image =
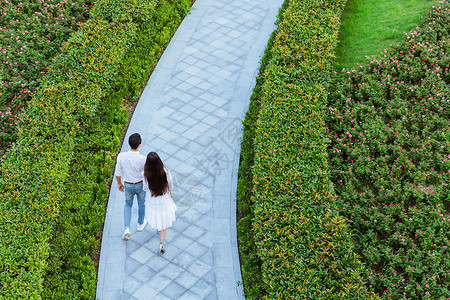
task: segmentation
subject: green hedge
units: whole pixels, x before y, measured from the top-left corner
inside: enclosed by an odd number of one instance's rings
[[[261,106],[262,88],[265,79],[263,75],[271,58],[273,41],[277,32],[275,30],[271,35],[260,64],[259,72],[253,92],[251,96],[249,107],[243,122],[243,136],[241,146],[241,158],[238,175],[237,202],[237,225],[239,252],[241,263],[241,270],[244,283],[244,288],[247,298],[254,299],[261,299],[264,292],[261,286],[262,282],[261,261],[256,251],[256,247],[254,237],[254,232],[251,227],[254,214],[254,202],[252,198],[252,191],[253,187],[252,182],[252,171],[254,156],[254,140],[256,133],[256,124]],[[288,1],[285,1],[279,12],[279,19]]]
[[[118,96],[123,98],[128,101],[133,99],[140,94],[147,83],[150,74],[155,67],[159,59],[182,20],[188,13],[194,1],[188,0],[165,0],[159,2],[156,8],[155,15],[145,26],[139,30],[135,43],[123,62],[124,67],[120,70],[115,82],[114,90],[118,93]]]
[[[33,299],[39,298],[49,251],[49,240],[54,229],[54,223],[58,217],[59,207],[64,195],[64,183],[68,177],[68,170],[76,142],[76,136],[80,124],[87,116],[95,113],[96,105],[111,85],[108,79],[99,79],[96,75],[100,73],[111,76],[115,73],[124,53],[123,49],[127,48],[136,29],[128,24],[112,24],[99,20],[93,20],[84,24],[66,46],[67,51],[59,58],[80,66],[78,72],[70,70],[69,76],[73,81],[45,82],[42,89],[30,103],[27,109],[21,114],[17,141],[12,148],[10,155],[3,164],[0,182],[1,199],[0,204],[0,225],[3,229],[0,233],[0,276],[2,284],[0,295],[6,299],[22,298]],[[89,55],[69,46],[73,42],[86,47]],[[103,34],[108,31],[115,32],[113,36]]]
[[[120,148],[120,141],[130,113],[123,106],[123,102],[132,102],[136,100],[158,60],[190,6],[189,0],[174,0],[172,1],[160,1],[154,8],[154,17],[147,21],[136,33],[134,43],[123,59],[114,83],[108,95],[102,98],[95,116],[83,126],[84,130],[77,133],[77,144],[69,170],[71,177],[65,184],[65,195],[59,208],[60,214],[51,243],[50,257],[44,284],[43,299],[91,299],[95,298],[100,238],[105,214],[105,204],[109,195],[108,186],[111,179],[116,155]]]
[[[98,244],[97,239],[105,212],[101,210],[107,197],[106,187],[112,172],[112,161],[118,148],[123,126],[126,122],[125,112],[119,109],[122,99],[113,92],[114,82],[119,70],[133,69],[133,65],[126,65],[120,69],[122,61],[135,64],[134,60],[124,60],[136,37],[149,28],[143,17],[153,13],[154,5],[141,5],[139,1],[124,1],[126,7],[132,7],[136,2],[136,9],[148,8],[148,13],[141,11],[138,19],[120,17],[115,24],[114,14],[108,8],[100,9],[101,5],[110,5],[110,1],[98,1],[95,5],[96,18],[90,20],[81,26],[78,32],[64,45],[62,54],[54,59],[48,73],[42,82],[40,91],[21,115],[17,142],[13,146],[10,155],[2,165],[0,183],[0,224],[2,228],[0,235],[0,298],[5,299],[38,299],[42,298],[43,284],[47,272],[45,297],[51,297],[51,289],[64,284],[54,291],[56,298],[91,298],[95,293],[95,268],[88,258]],[[160,9],[169,4],[183,11],[173,18],[179,21],[188,8],[185,1],[160,2]],[[151,18],[161,27],[153,29],[156,35],[163,27],[176,28],[174,22],[158,23],[156,18]],[[85,228],[77,227],[75,233],[71,233],[75,224],[68,224],[75,220]],[[159,39],[161,48],[169,41],[167,37]],[[82,179],[87,185],[79,185]]]
[[[97,0],[90,13],[91,18],[96,19],[100,19],[115,23],[127,23],[131,22],[137,25],[141,28],[146,26],[147,23],[156,17],[155,8],[156,5],[160,5],[161,2],[156,1],[128,0]]]
[[[450,93],[449,54],[450,27],[448,21],[450,5],[446,2],[431,8],[421,24],[406,34],[404,42],[387,48],[377,59],[373,57],[358,69],[337,74],[330,88],[328,125],[332,134],[329,152],[332,177],[339,198],[337,202],[340,213],[350,220],[351,229],[355,232],[356,248],[366,266],[365,275],[368,289],[378,293],[387,299],[446,299],[450,294],[450,278],[448,271],[450,264],[450,184],[450,102],[448,98]]]
[[[291,0],[286,2],[281,15],[277,30],[274,34],[264,60],[260,77],[244,125],[246,130],[250,128],[250,133],[245,132],[242,150],[243,160],[240,171],[238,198],[240,209],[253,211],[252,222],[245,216],[239,223],[238,232],[247,232],[246,237],[240,239],[240,245],[246,245],[245,252],[241,254],[244,259],[244,286],[248,299],[369,299],[376,296],[367,292],[361,275],[363,267],[354,249],[345,219],[337,214],[334,204],[335,198],[329,178],[326,149],[328,137],[324,122],[327,100],[325,89],[331,70],[341,14],[346,1],[309,1]],[[261,277],[254,276],[250,269],[256,267],[261,269]],[[254,236],[254,246],[246,239]],[[252,227],[245,226],[251,223]]]

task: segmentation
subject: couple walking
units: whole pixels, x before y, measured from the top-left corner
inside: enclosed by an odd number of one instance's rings
[[[177,209],[172,197],[172,193],[173,183],[171,173],[164,165],[156,152],[150,152],[146,157],[140,154],[139,150],[142,141],[139,133],[135,133],[129,136],[129,144],[131,148],[128,152],[123,152],[118,155],[115,174],[119,191],[125,192],[124,221],[125,230],[122,239],[127,242],[131,235],[130,227],[132,206],[134,197],[136,194],[138,205],[138,220],[137,231],[142,231],[148,223],[160,232],[160,252],[164,254],[165,250],[164,243],[167,227],[172,226],[172,222],[176,220],[175,213]]]

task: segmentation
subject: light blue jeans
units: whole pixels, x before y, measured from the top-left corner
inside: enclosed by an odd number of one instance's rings
[[[124,224],[125,228],[130,227],[132,209],[134,197],[136,194],[138,205],[138,224],[142,224],[144,222],[145,212],[145,192],[143,189],[143,183],[136,184],[132,184],[124,183],[125,200],[124,213]]]

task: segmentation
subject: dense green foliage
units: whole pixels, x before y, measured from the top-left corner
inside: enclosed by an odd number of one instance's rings
[[[9,155],[2,165],[0,181],[0,279],[0,299],[38,299],[42,297],[60,299],[91,299],[95,293],[95,266],[89,257],[98,246],[98,238],[104,216],[104,204],[107,197],[107,186],[112,170],[112,162],[119,145],[123,127],[127,120],[126,113],[120,106],[124,96],[135,96],[124,92],[114,82],[119,73],[124,74],[135,73],[136,63],[148,63],[144,60],[125,58],[127,54],[148,51],[144,46],[138,47],[134,45],[153,44],[149,39],[159,36],[169,28],[173,33],[191,3],[187,1],[162,1],[159,6],[164,17],[156,17],[155,8],[151,3],[139,7],[139,18],[114,18],[114,13],[107,9],[100,9],[100,5],[109,5],[111,1],[101,0],[95,4],[95,17],[84,23],[62,48],[62,53],[53,60],[38,92],[21,115],[18,127],[18,138]],[[151,53],[157,57],[171,35],[166,33],[157,40],[159,49],[154,45]],[[151,25],[157,25],[148,39],[144,42],[135,38],[149,32]],[[124,1],[132,14],[139,1]],[[132,80],[143,82],[148,75],[143,73]],[[144,16],[154,15],[150,20]]]
[[[382,52],[379,60],[374,59],[355,71],[339,73],[334,79],[329,98],[330,111],[328,121],[331,134],[331,144],[329,148],[331,177],[339,197],[337,202],[340,214],[348,218],[353,231],[357,250],[366,266],[365,277],[368,289],[378,293],[387,299],[446,299],[450,294],[449,258],[450,238],[450,103],[449,46],[450,36],[449,17],[450,5],[446,0],[431,8],[421,26],[406,34],[406,41]]]
[[[64,186],[64,194],[58,207],[59,213],[50,242],[50,249],[44,281],[43,299],[94,299],[96,289],[97,277],[96,269],[97,265],[96,250],[99,246],[99,236],[103,225],[105,210],[105,203],[108,197],[108,182],[111,176],[111,167],[114,161],[115,153],[120,145],[120,137],[127,112],[120,108],[121,98],[108,96],[103,98],[94,118],[90,118],[89,127],[83,125],[84,131],[77,131],[77,141],[71,163],[68,170],[70,175]]]
[[[8,300],[15,297],[33,299],[39,297],[49,250],[48,241],[54,229],[54,223],[58,216],[59,206],[64,196],[64,183],[67,179],[69,166],[76,143],[76,134],[86,116],[95,114],[97,104],[108,91],[111,81],[97,78],[97,72],[110,79],[116,71],[124,52],[131,42],[135,29],[127,24],[123,25],[111,24],[99,20],[85,23],[77,34],[71,40],[84,46],[85,51],[89,51],[89,56],[75,48],[67,49],[66,53],[79,67],[71,72],[72,81],[56,81],[43,86],[21,115],[18,129],[18,139],[2,166],[0,184],[1,197],[0,206],[0,224],[3,229],[0,234],[0,277],[3,284],[0,295]],[[109,31],[114,32],[113,36],[103,34]],[[52,78],[57,78],[57,70]],[[83,35],[84,30],[91,34]],[[60,56],[62,61],[66,56]]]
[[[129,114],[123,106],[123,101],[131,101],[138,96],[151,71],[155,66],[162,51],[167,44],[190,6],[189,0],[160,2],[156,5],[153,18],[148,21],[136,34],[135,41],[123,61],[109,95],[104,97],[94,118],[89,119],[89,123],[83,126],[85,132],[78,132],[77,137],[78,141],[69,171],[72,177],[65,184],[65,195],[60,207],[60,214],[51,244],[50,263],[44,285],[44,299],[91,299],[95,296],[96,280],[96,261],[90,258],[94,255],[98,255],[95,250],[99,247],[99,237],[103,223],[105,210],[104,206],[108,196],[108,184],[111,178],[116,154],[119,149],[121,136]]]
[[[38,1],[29,0],[19,1],[3,1],[0,6],[0,38],[2,42],[0,46],[0,106],[6,103],[25,104],[36,92],[39,85],[38,79],[46,73],[50,60],[59,52],[59,48],[80,25],[87,20],[92,1],[85,0],[63,1],[44,0]]]
[[[248,299],[368,299],[372,297],[366,290],[362,277],[363,267],[354,251],[354,247],[345,219],[339,216],[335,210],[333,193],[327,165],[327,142],[328,134],[325,127],[327,97],[325,89],[333,63],[332,51],[336,44],[339,22],[345,1],[305,1],[291,0],[286,2],[281,13],[277,31],[272,38],[264,60],[257,87],[251,101],[249,112],[246,117],[238,193],[239,208],[250,213],[242,218],[239,224],[241,254],[243,258],[244,287]],[[250,268],[261,270],[260,276]]]
[[[52,58],[60,52],[60,47],[79,27],[87,18],[93,1],[88,0],[59,1],[49,0],[35,1],[31,0],[17,1],[10,1],[2,0],[0,6],[0,109],[2,116],[7,116],[6,121],[1,120],[0,137],[0,151],[4,152],[17,137],[16,115],[21,111],[23,106],[35,95],[39,87],[39,81],[46,72]]]
[[[118,95],[126,100],[132,99],[140,94],[148,79],[149,75],[153,70],[157,63],[163,51],[169,42],[176,29],[184,17],[189,11],[191,6],[194,1],[188,0],[166,0],[160,1],[156,7],[155,16],[150,20],[138,31],[135,42],[130,51],[124,59],[123,66],[115,80],[115,90]]]
[[[254,147],[253,143],[255,136],[256,122],[260,108],[261,88],[263,81],[263,74],[270,59],[271,51],[270,51],[275,32],[271,36],[264,54],[256,81],[257,82],[250,100],[250,104],[243,123],[243,136],[241,146],[241,161],[239,166],[239,170],[237,194],[237,201],[238,221],[237,226],[240,258],[241,262],[241,271],[244,282],[244,287],[247,298],[252,299],[260,299],[264,292],[261,288],[262,281],[261,262],[256,252],[256,248],[252,226],[252,221],[254,214],[254,203],[251,198],[252,194],[252,171],[254,155]]]

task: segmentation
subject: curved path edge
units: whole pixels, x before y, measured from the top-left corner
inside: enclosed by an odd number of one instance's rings
[[[276,29],[275,20],[283,0],[196,0],[189,15],[182,22],[157,65],[134,111],[125,139],[134,132],[139,132],[144,140],[140,152],[145,155],[150,151],[156,151],[173,174],[175,183],[174,199],[178,206],[177,220],[167,232],[166,241],[167,252],[163,255],[158,254],[159,238],[157,231],[148,226],[141,232],[136,231],[137,203],[133,205],[130,241],[122,242],[124,194],[118,191],[116,180],[112,184],[105,220],[99,266],[96,299],[244,299],[242,287],[238,282],[242,282],[237,244],[236,225],[236,193],[243,119],[254,87],[260,61],[271,33]],[[124,142],[122,152],[130,148]]]

